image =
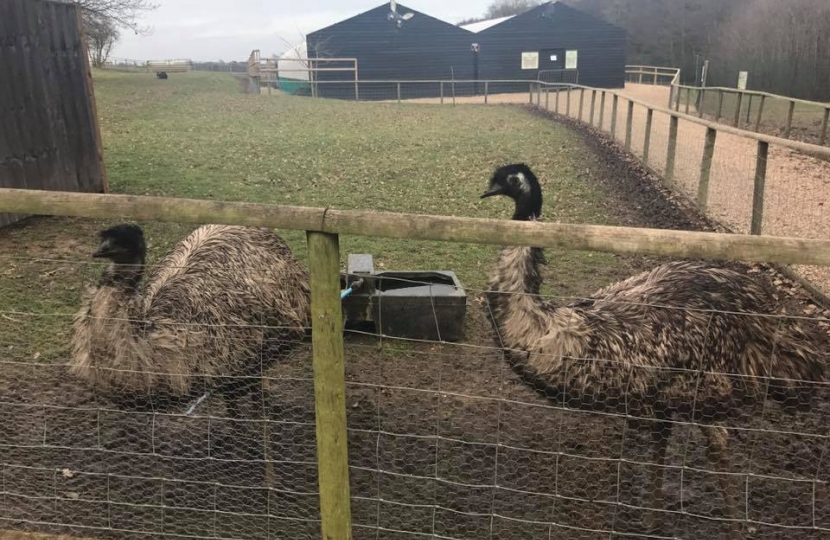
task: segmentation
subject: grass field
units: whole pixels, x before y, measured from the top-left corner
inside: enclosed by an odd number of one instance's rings
[[[546,186],[546,219],[590,223],[614,223],[601,188],[582,179],[590,176],[592,155],[578,137],[564,128],[512,107],[429,107],[314,100],[308,98],[243,95],[236,80],[226,75],[192,73],[161,81],[146,74],[96,72],[95,83],[111,192],[116,193],[479,217],[509,218],[511,210],[506,201],[478,201],[492,169],[508,162],[525,161],[535,169]],[[57,219],[37,219],[0,232],[0,253],[13,257],[0,273],[0,304],[12,311],[67,315],[77,308],[82,283],[96,279],[96,266],[67,264],[58,268],[32,259],[53,259],[90,263],[98,228],[118,222]],[[347,253],[372,253],[379,268],[406,270],[454,270],[468,287],[483,288],[496,253],[495,247],[343,237],[341,247],[344,261]],[[587,293],[613,276],[613,255],[564,253],[552,258],[558,273],[557,294]],[[68,337],[65,323],[30,331],[31,348],[46,360],[64,354]],[[151,263],[194,226],[144,223]],[[284,232],[298,256],[306,257],[303,232]],[[19,335],[14,321],[0,320],[0,343]]]

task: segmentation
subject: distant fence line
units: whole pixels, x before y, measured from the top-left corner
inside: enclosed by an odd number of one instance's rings
[[[4,58],[5,83],[0,84],[0,109],[5,115],[0,125],[0,187],[71,191],[103,192],[107,190],[101,140],[85,41],[81,31],[79,10],[75,5],[37,0],[8,0],[0,3],[0,21],[15,21],[20,23],[12,26],[6,24],[0,43],[0,58]],[[22,216],[0,213],[0,226],[15,221]],[[20,77],[12,74],[28,74]]]

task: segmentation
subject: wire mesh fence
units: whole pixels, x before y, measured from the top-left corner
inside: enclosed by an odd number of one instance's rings
[[[787,362],[783,339],[761,353],[751,369],[717,372],[706,369],[705,351],[736,346],[717,342],[717,320],[770,319],[778,329],[797,324],[812,338],[828,330],[830,319],[775,314],[704,312],[703,349],[684,360],[670,353],[643,364],[638,344],[616,358],[533,353],[533,365],[564,365],[558,385],[529,377],[523,352],[506,343],[505,324],[487,291],[464,287],[463,313],[446,310],[448,288],[458,293],[459,286],[399,277],[395,286],[376,285],[368,310],[346,325],[346,397],[354,538],[518,539],[523,538],[675,538],[724,537],[734,522],[754,538],[815,538],[830,533],[827,451],[828,386],[822,381],[766,378],[774,361]],[[192,415],[186,412],[203,388],[219,383],[201,374],[187,374],[195,389],[181,398],[100,392],[67,372],[73,315],[50,306],[50,290],[29,290],[29,311],[0,310],[0,406],[5,420],[0,428],[1,493],[0,528],[101,537],[320,539],[313,372],[308,341],[280,342],[289,351],[270,362],[268,338],[253,345],[261,352],[249,359],[255,371],[230,377],[253,383],[252,396],[233,415],[225,395],[215,392]],[[44,275],[71,283],[71,303],[81,303],[81,286],[99,283],[102,267],[83,261],[3,257],[3,266],[13,273]],[[636,312],[626,333],[655,332],[669,344],[682,341],[698,311],[688,306],[630,305]],[[592,300],[506,293],[507,301],[590,311]],[[589,364],[602,365],[606,378],[586,384],[571,376]],[[421,310],[408,303],[402,318],[400,298],[410,287],[420,290]],[[175,329],[197,341],[210,328],[184,323]],[[450,337],[447,319],[462,317],[464,333]],[[766,399],[785,386],[793,396],[787,403]],[[123,330],[122,321],[103,318],[97,322]],[[769,279],[765,270],[749,270],[759,282]],[[641,389],[631,382],[640,377],[655,383]],[[232,341],[227,347],[248,350],[251,344]],[[145,331],[147,321],[130,321]],[[716,453],[725,438],[726,454]]]

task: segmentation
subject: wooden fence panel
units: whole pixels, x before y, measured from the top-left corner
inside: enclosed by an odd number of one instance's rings
[[[6,0],[0,4],[0,134],[0,187],[69,191],[106,192],[107,186],[100,135],[92,89],[87,50],[83,38],[78,7],[74,5],[40,0]],[[0,213],[0,226],[16,221],[23,216]]]

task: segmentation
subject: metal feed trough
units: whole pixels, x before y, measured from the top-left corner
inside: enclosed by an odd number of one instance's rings
[[[349,254],[346,274],[341,275],[341,289],[343,289],[343,307],[346,326],[354,328],[370,324],[383,335],[424,340],[458,341],[462,338],[466,308],[466,293],[454,272],[446,271],[375,271],[372,256],[367,254]]]

